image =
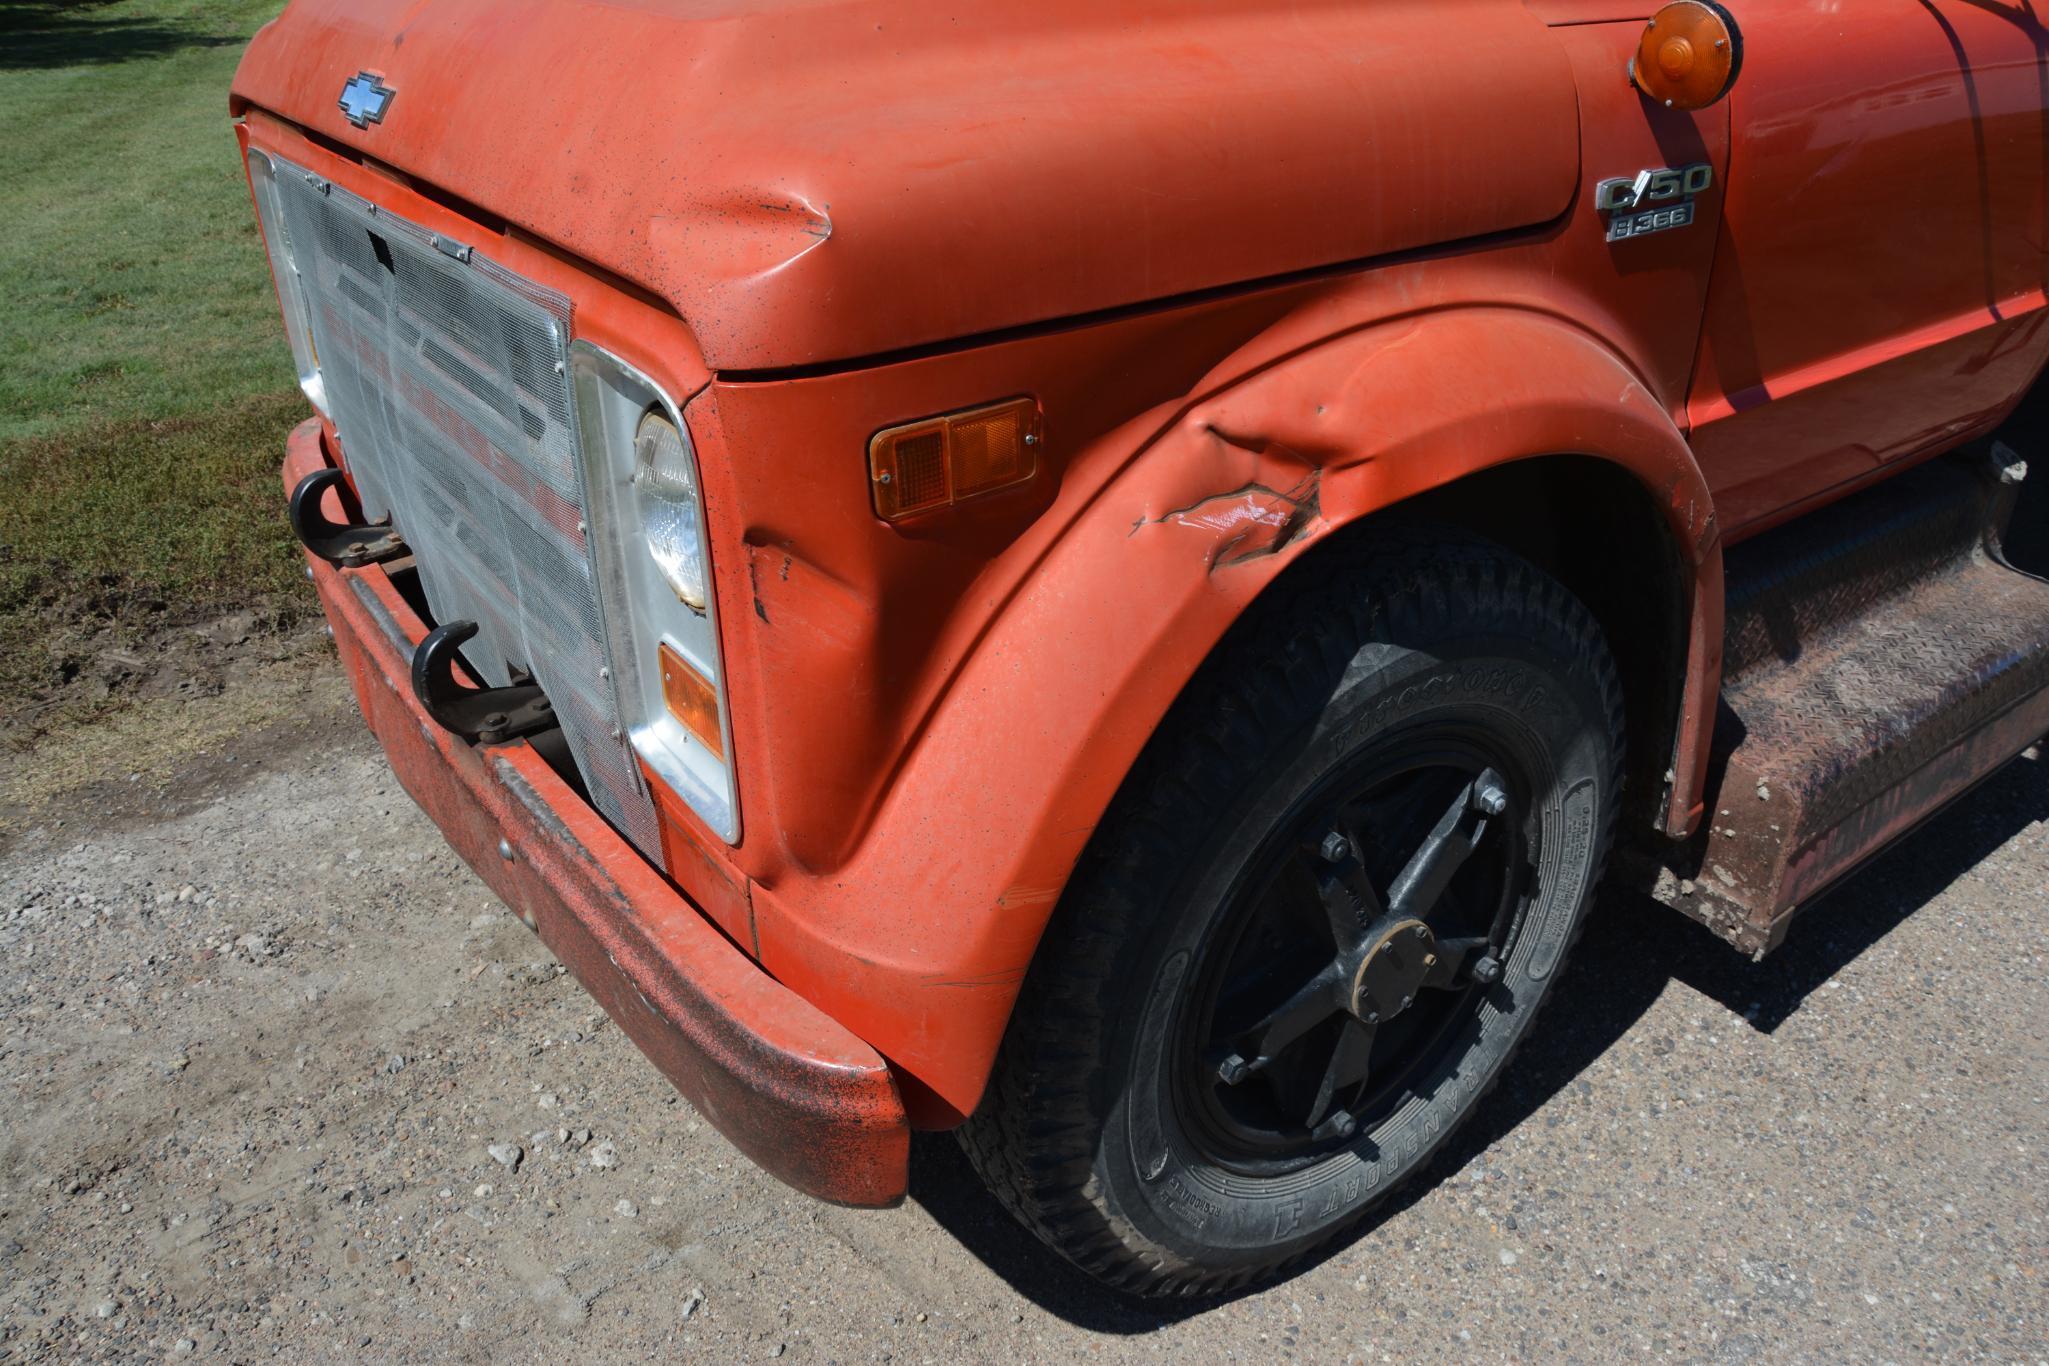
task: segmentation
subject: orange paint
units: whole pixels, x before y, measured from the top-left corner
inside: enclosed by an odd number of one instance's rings
[[[680,404],[699,460],[743,839],[730,847],[659,789],[667,879],[613,841],[629,894],[702,909],[775,987],[886,1064],[911,1122],[943,1127],[973,1109],[1057,894],[1143,744],[1224,631],[1310,548],[1414,497],[1515,460],[1591,456],[1647,489],[1684,587],[1678,714],[1632,719],[1672,755],[1663,825],[1681,833],[1697,820],[1720,675],[1722,541],[1982,430],[2007,412],[2044,364],[2041,32],[1985,6],[1931,0],[1886,23],[1840,24],[1822,7],[1765,0],[1743,6],[1744,64],[1728,97],[1694,112],[1649,103],[1628,81],[1648,8],[1598,0],[1343,3],[1093,4],[1065,0],[959,15],[903,0],[788,7],[299,0],[254,43],[234,85],[242,135],[570,300],[574,333],[647,374]],[[869,451],[875,434],[1024,395],[1045,420],[1029,479],[895,525],[878,516]],[[1595,182],[1697,164],[1712,168],[1690,227],[1609,243]],[[357,130],[334,107],[343,80],[366,68],[396,92],[384,122]]]

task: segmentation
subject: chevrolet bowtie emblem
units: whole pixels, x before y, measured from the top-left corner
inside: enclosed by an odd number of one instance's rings
[[[364,70],[345,82],[338,102],[339,108],[354,126],[362,129],[373,123],[381,123],[395,94],[393,89],[384,85],[378,76]]]

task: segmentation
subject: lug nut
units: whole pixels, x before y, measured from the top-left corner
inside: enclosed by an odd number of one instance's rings
[[[1481,958],[1474,963],[1472,973],[1475,980],[1483,984],[1491,984],[1499,980],[1502,974],[1502,963],[1496,958],[1490,955]]]
[[[1218,1078],[1227,1085],[1236,1085],[1243,1081],[1248,1074],[1248,1068],[1244,1058],[1234,1054],[1221,1062],[1217,1069]]]
[[[1350,1138],[1357,1131],[1357,1118],[1348,1112],[1343,1112],[1333,1118],[1333,1127],[1337,1136],[1341,1138]]]
[[[1472,801],[1476,809],[1488,816],[1498,816],[1506,809],[1507,796],[1500,788],[1491,786],[1477,790]]]
[[[1341,862],[1350,856],[1352,849],[1351,843],[1343,834],[1333,831],[1326,835],[1320,847],[1320,853],[1324,860],[1331,863]]]

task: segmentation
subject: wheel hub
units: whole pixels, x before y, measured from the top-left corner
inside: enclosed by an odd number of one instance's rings
[[[1382,933],[1363,947],[1351,979],[1345,1007],[1354,1018],[1370,1026],[1386,1022],[1410,1006],[1439,961],[1435,936],[1428,926],[1418,919],[1404,919],[1386,927]]]

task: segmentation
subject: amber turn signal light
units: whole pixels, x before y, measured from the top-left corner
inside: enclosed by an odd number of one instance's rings
[[[712,684],[665,641],[659,645],[658,657],[665,703],[670,714],[717,758],[724,759],[717,696]]]
[[[1035,476],[1043,429],[1039,407],[1035,399],[1022,398],[886,429],[870,439],[869,466],[876,514],[892,522],[1026,483]]]
[[[1727,10],[1710,0],[1678,0],[1658,10],[1643,33],[1629,70],[1633,82],[1646,97],[1667,108],[1695,111],[1719,101],[1733,85],[1741,65],[1741,35],[1735,20]]]

